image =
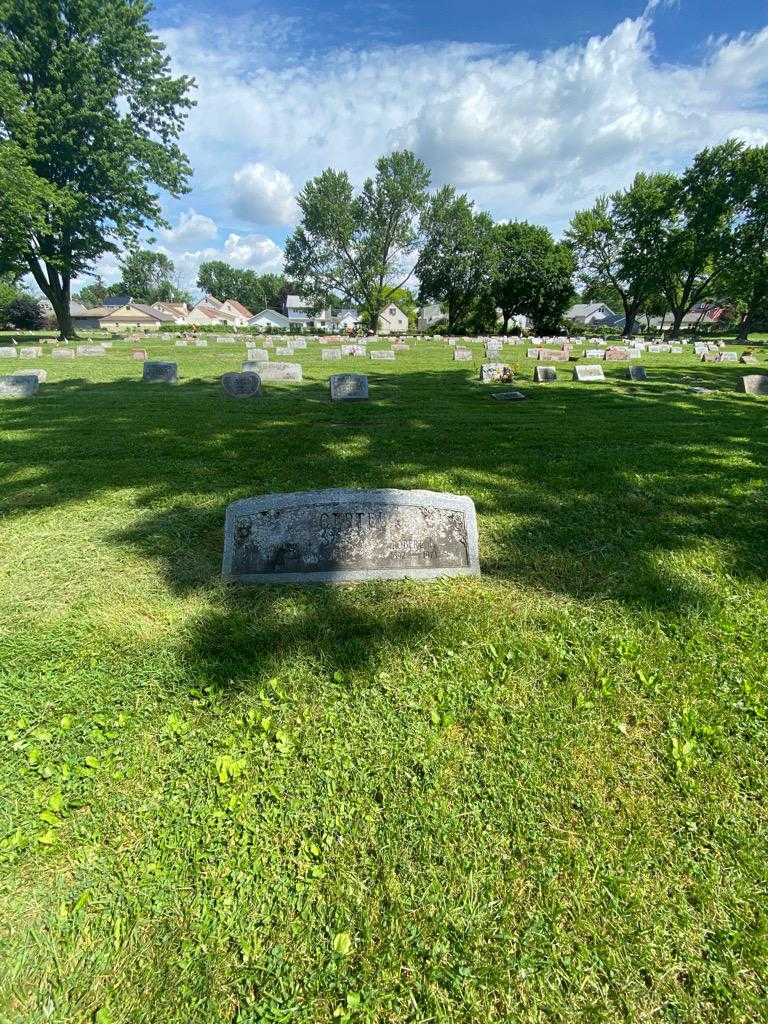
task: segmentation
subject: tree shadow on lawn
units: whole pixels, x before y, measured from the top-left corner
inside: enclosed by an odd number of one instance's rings
[[[765,536],[768,403],[734,392],[744,367],[704,364],[673,369],[649,366],[650,382],[638,385],[623,379],[625,367],[608,367],[608,385],[517,384],[531,399],[525,402],[493,402],[491,392],[509,388],[482,385],[465,369],[369,373],[371,402],[330,404],[325,380],[266,387],[263,400],[226,399],[217,381],[193,380],[173,387],[126,379],[97,384],[76,380],[45,384],[35,399],[4,403],[0,425],[5,435],[0,481],[0,514],[11,516],[128,490],[137,513],[125,528],[108,536],[109,542],[159,565],[172,591],[183,595],[215,587],[220,571],[225,506],[248,495],[339,486],[422,488],[470,494],[479,515],[481,566],[486,577],[581,599],[608,598],[658,614],[679,612],[708,603],[701,589],[659,568],[658,556],[715,542],[727,572],[744,580],[765,580],[767,566]],[[229,680],[261,661],[267,673],[284,658],[312,652],[341,670],[374,665],[382,646],[423,637],[444,626],[451,604],[418,584],[380,583],[365,587],[219,587],[213,594],[218,608],[193,625],[189,653],[204,662],[213,677]],[[709,396],[691,393],[691,384],[719,389]]]

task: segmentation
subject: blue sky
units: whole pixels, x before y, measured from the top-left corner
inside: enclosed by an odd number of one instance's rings
[[[452,182],[498,219],[526,218],[561,233],[574,210],[591,203],[597,194],[627,184],[638,169],[681,168],[697,150],[734,134],[753,144],[768,144],[768,2],[753,0],[682,0],[644,4],[617,0],[584,0],[579,4],[533,0],[412,0],[284,2],[158,0],[151,21],[167,46],[175,69],[195,75],[198,101],[181,142],[196,169],[190,194],[164,204],[172,228],[157,233],[157,244],[171,255],[185,280],[192,285],[201,259],[220,258],[259,270],[280,270],[283,243],[296,221],[295,195],[305,180],[330,165],[348,169],[355,182],[368,175],[377,156],[396,147],[411,147],[432,169],[434,183]],[[99,268],[108,281],[119,276],[116,261],[107,258]]]

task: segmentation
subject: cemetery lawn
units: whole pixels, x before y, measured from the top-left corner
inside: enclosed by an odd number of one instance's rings
[[[474,364],[452,363],[448,347],[427,343],[387,364],[353,359],[321,364],[317,344],[301,354],[303,384],[269,384],[257,403],[223,398],[217,377],[241,365],[244,348],[210,343],[206,351],[148,342],[151,356],[179,361],[180,385],[144,385],[123,341],[104,357],[22,363],[49,371],[37,398],[0,402],[0,1018],[4,1024],[283,1024],[328,1022],[758,1022],[767,1017],[768,401],[735,393],[744,372],[768,372],[768,349],[758,350],[759,367],[696,363],[691,356],[645,356],[649,383],[630,384],[621,364],[605,364],[607,384],[574,385],[566,365],[554,385],[534,386],[523,349],[508,350],[528,402],[492,402]],[[331,588],[236,588],[219,582],[225,507],[243,496],[331,486],[424,488],[469,494],[478,508],[482,577]],[[371,402],[331,406],[326,377],[342,369],[369,373]]]

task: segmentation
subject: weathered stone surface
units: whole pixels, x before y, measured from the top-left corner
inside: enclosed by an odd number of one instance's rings
[[[719,361],[723,363],[734,363],[738,362],[738,353],[730,351],[722,351],[719,357]]]
[[[506,364],[494,362],[495,363],[483,363],[480,369],[480,381],[484,383],[503,382],[511,382],[514,378],[511,367]]]
[[[76,348],[76,355],[81,356],[89,357],[92,356],[100,356],[105,355],[107,350],[103,344],[95,344],[93,345],[78,345]]]
[[[584,355],[585,358],[594,359],[598,359],[603,360],[605,357],[605,351],[601,349],[593,349],[586,349]]]
[[[404,342],[393,342],[391,347],[393,351],[410,351],[410,345]]]
[[[628,348],[619,346],[609,346],[605,352],[605,361],[625,361],[630,359],[630,352]]]
[[[596,382],[605,381],[604,371],[602,365],[575,365],[573,371],[573,379],[580,382]]]
[[[268,362],[271,354],[264,348],[249,347],[247,350],[247,356],[248,362],[259,363]]]
[[[253,372],[259,374],[261,374],[263,368],[266,364],[266,361],[258,360],[253,360],[249,358],[249,359],[242,363],[242,372]]]
[[[368,382],[367,376],[360,374],[350,373],[346,374],[334,374],[329,379],[331,401],[363,401],[369,399]]]
[[[17,359],[17,351],[14,346],[0,345],[0,358],[10,358]]]
[[[32,359],[38,358],[42,356],[42,346],[23,346],[18,349],[19,358]]]
[[[324,348],[321,353],[321,360],[338,360],[342,358],[342,352],[341,348]]]
[[[519,401],[526,400],[527,396],[519,391],[513,390],[511,391],[492,392],[489,396],[496,401]]]
[[[369,353],[370,358],[376,360],[395,361],[395,352],[391,350],[371,350]]]
[[[177,381],[177,364],[172,362],[146,361],[143,365],[143,380],[146,382],[170,382],[172,383]]]
[[[739,390],[749,394],[764,396],[768,396],[768,374],[751,374],[742,377],[739,386]]]
[[[641,366],[629,366],[626,371],[626,375],[629,380],[636,381],[646,381],[647,377],[645,368]]]
[[[367,352],[365,345],[361,344],[348,344],[346,345],[342,345],[342,352],[343,356],[361,357],[365,357]]]
[[[750,353],[744,353],[740,358],[740,363],[747,365],[755,365],[759,362],[756,357]]]
[[[52,358],[64,358],[66,359],[75,357],[75,349],[62,347],[52,348],[51,354]]]
[[[715,363],[720,361],[720,356],[718,352],[714,351],[708,351],[703,353],[700,357],[701,361],[709,363]]]
[[[131,352],[132,359],[139,361],[143,361],[147,359],[148,355],[147,350],[143,349],[136,349]]]
[[[570,354],[570,349],[566,348],[563,349],[539,348],[539,359],[543,361],[566,362],[569,360]]]
[[[39,387],[39,383],[37,377],[33,374],[15,374],[13,375],[0,376],[0,399],[11,398],[23,398],[30,397],[36,394]]]
[[[13,371],[12,376],[34,376],[38,381],[38,383],[43,383],[47,381],[47,370],[40,368],[26,368],[22,370]]]
[[[190,341],[186,339],[177,339],[175,342],[175,347],[189,347]]]
[[[537,360],[539,359],[540,352],[540,348],[528,348],[526,352],[526,356],[528,359]]]
[[[290,356],[294,354],[294,349],[292,345],[286,345],[284,346],[277,346],[275,349],[275,354],[279,356]]]
[[[453,353],[453,361],[465,361],[472,360],[473,354],[471,350],[464,348],[455,347]]]
[[[279,362],[271,362],[269,363],[259,364],[260,367],[258,371],[262,381],[302,381],[303,377],[302,369],[301,365],[297,363]]]
[[[555,368],[547,366],[543,366],[539,365],[534,368],[533,380],[538,383],[546,383],[556,381],[557,377]]]
[[[243,499],[229,506],[226,513],[223,576],[239,583],[339,583],[383,579],[432,579],[443,576],[479,575],[478,542],[474,504],[469,497],[425,491],[380,490],[362,491],[334,489],[321,491],[278,494]]]
[[[291,344],[294,349],[307,349],[307,339],[296,338],[292,340]]]
[[[205,339],[197,339],[193,341],[193,345],[198,348],[208,348],[208,341]]]
[[[261,380],[258,373],[249,371],[243,372],[228,372],[221,376],[222,389],[227,396],[238,398],[261,398]]]
[[[663,354],[671,352],[671,345],[666,343],[661,343],[659,344],[650,344],[648,347],[648,352],[652,354]]]

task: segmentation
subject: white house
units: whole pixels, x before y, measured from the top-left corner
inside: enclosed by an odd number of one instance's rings
[[[605,303],[595,302],[592,303],[578,303],[569,308],[564,315],[565,319],[588,325],[592,324],[598,326],[605,320],[616,315]]]
[[[379,316],[377,333],[381,335],[386,335],[398,333],[405,333],[408,329],[408,318],[395,304],[388,304]]]
[[[297,326],[302,329],[324,331],[334,333],[339,333],[352,330],[358,326],[361,321],[359,316],[354,309],[333,310],[326,308],[316,312],[313,301],[309,298],[297,295],[287,295],[286,300],[286,314],[290,326]]]
[[[187,323],[217,324],[235,326],[245,326],[252,315],[249,310],[234,300],[228,299],[223,302],[210,295],[204,295],[192,308],[186,319]]]
[[[270,309],[265,309],[248,320],[248,325],[268,329],[273,329],[286,330],[289,326],[289,320],[287,316],[277,311]]]

